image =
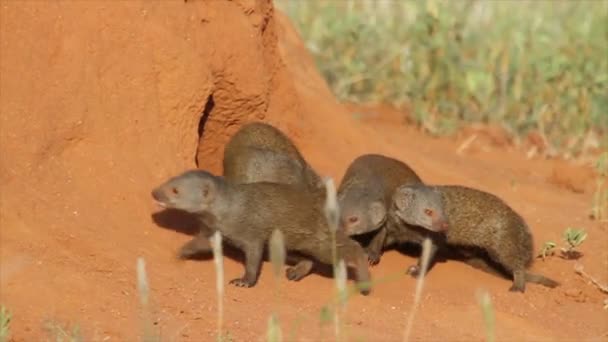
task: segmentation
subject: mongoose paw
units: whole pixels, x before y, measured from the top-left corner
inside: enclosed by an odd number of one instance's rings
[[[177,258],[182,260],[189,259],[200,253],[204,252],[204,250],[202,249],[196,244],[194,242],[198,243],[198,241],[193,240],[185,244],[178,250],[177,254]]]
[[[509,289],[510,292],[519,292],[523,293],[525,292],[525,288],[518,286],[514,284]]]
[[[418,276],[420,273],[420,267],[417,265],[413,265],[407,268],[406,273],[413,277],[418,277]]]
[[[378,264],[381,256],[380,253],[375,252],[367,251],[369,264],[370,266],[374,266]]]
[[[369,295],[371,293],[371,289],[369,287],[361,285],[358,285],[360,294],[364,295],[365,296]]]
[[[238,278],[231,280],[229,283],[235,286],[240,287],[246,287],[248,288],[253,286],[254,284],[255,283],[245,280],[247,279],[241,278]]]
[[[299,270],[295,267],[288,267],[286,270],[286,276],[288,280],[294,281],[298,281],[302,279],[303,277],[304,276],[297,271]]]
[[[177,256],[177,258],[183,260],[191,258],[195,253],[189,248],[182,248],[178,251]]]

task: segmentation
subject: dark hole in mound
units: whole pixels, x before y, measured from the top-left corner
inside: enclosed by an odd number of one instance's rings
[[[198,168],[199,166],[199,162],[198,158],[201,138],[203,137],[206,123],[215,105],[214,101],[213,94],[209,95],[209,96],[202,112],[201,118],[199,122],[198,129],[198,139],[199,147],[197,147],[195,158],[195,163]]]

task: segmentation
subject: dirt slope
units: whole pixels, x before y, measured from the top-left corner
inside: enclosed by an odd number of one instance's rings
[[[250,120],[270,121],[292,136],[310,162],[322,173],[339,179],[350,161],[361,153],[378,152],[404,159],[429,182],[465,184],[492,191],[509,201],[532,225],[538,247],[548,239],[557,240],[566,226],[585,227],[590,236],[582,247],[584,269],[604,283],[608,282],[608,229],[587,219],[591,192],[572,192],[551,183],[558,162],[528,161],[519,152],[493,147],[457,154],[460,141],[433,139],[401,124],[395,113],[383,110],[356,120],[348,107],[338,104],[317,72],[300,39],[284,16],[275,12],[269,0],[201,2],[137,1],[40,2],[2,1],[0,16],[0,302],[13,312],[12,332],[16,342],[46,339],[45,322],[77,324],[88,340],[133,341],[141,332],[135,282],[135,261],[138,256],[146,257],[156,324],[165,340],[205,341],[214,339],[216,306],[213,264],[208,261],[177,262],[173,253],[190,236],[157,226],[150,216],[156,211],[149,194],[152,187],[174,173],[198,165],[218,173],[223,144],[239,125]],[[485,335],[475,293],[478,288],[488,289],[494,301],[498,340],[606,340],[608,312],[602,310],[603,295],[572,271],[574,262],[553,258],[536,264],[534,269],[562,281],[564,286],[552,291],[532,284],[525,295],[507,293],[509,282],[479,272],[457,262],[440,263],[429,276],[413,333],[413,340],[483,340]],[[373,278],[396,277],[379,285],[370,297],[355,296],[349,303],[346,325],[349,333],[373,341],[400,340],[415,285],[402,271],[415,259],[390,251],[373,271]],[[329,300],[333,286],[331,279],[315,274],[298,283],[285,283],[276,297],[286,336],[294,331],[301,340],[331,340],[332,326],[319,326],[319,309]],[[235,341],[260,340],[275,299],[270,270],[265,263],[258,286],[251,289],[226,287],[226,328]],[[243,266],[236,260],[226,259],[226,278],[239,276]]]

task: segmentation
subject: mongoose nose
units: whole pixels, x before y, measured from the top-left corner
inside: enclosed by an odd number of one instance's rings
[[[159,196],[158,189],[154,189],[151,193],[151,195],[154,199],[158,201],[159,200],[160,200]]]

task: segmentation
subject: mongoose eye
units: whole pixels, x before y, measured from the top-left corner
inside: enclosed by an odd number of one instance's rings
[[[349,216],[348,222],[351,223],[355,223],[359,221],[357,220],[359,220],[357,216],[351,216],[350,218]]]
[[[176,195],[180,193],[179,192],[177,188],[173,187],[171,191],[172,191],[172,193]]]
[[[428,216],[432,216],[433,214],[433,210],[427,208],[427,209],[424,210],[425,214]]]

